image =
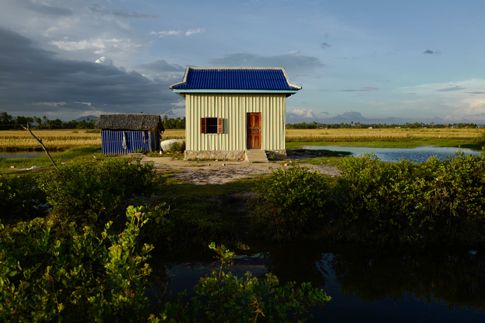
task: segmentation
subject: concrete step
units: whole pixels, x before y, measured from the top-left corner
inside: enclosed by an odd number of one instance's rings
[[[268,161],[266,154],[264,150],[254,149],[250,149],[252,150],[246,150],[246,160],[252,163],[267,163]]]

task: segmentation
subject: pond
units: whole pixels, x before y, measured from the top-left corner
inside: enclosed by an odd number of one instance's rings
[[[269,271],[277,275],[281,281],[309,281],[322,288],[332,297],[332,301],[313,311],[313,322],[472,322],[485,321],[485,276],[482,271],[485,266],[485,253],[480,250],[430,250],[418,252],[400,251],[366,250],[351,248],[333,248],[311,244],[305,245],[282,245],[266,248],[254,253],[237,257],[232,270],[239,274],[249,271],[258,277]],[[192,262],[176,262],[168,266],[168,289],[173,292],[192,288],[200,277],[210,272],[217,265],[211,260]]]
[[[447,147],[440,147],[428,146],[413,148],[381,148],[359,147],[324,146],[304,146],[303,149],[314,150],[321,150],[337,152],[349,152],[356,156],[361,156],[365,154],[375,154],[380,160],[394,162],[406,159],[417,162],[425,162],[430,156],[435,156],[441,160],[451,157],[460,151],[466,155],[480,155],[481,152],[465,148]]]

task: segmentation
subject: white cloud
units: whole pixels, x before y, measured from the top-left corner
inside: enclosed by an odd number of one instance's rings
[[[150,32],[150,35],[156,36],[160,38],[170,37],[179,36],[184,36],[188,37],[197,34],[205,32],[205,29],[201,28],[193,28],[195,29],[181,30],[170,30],[154,31]]]
[[[60,49],[67,51],[81,51],[85,50],[92,51],[96,54],[103,54],[109,51],[122,51],[131,49],[141,46],[128,39],[114,38],[96,38],[94,39],[86,39],[78,41],[62,40],[51,41],[50,44]]]
[[[198,28],[194,29],[190,29],[184,32],[185,36],[192,36],[190,35],[201,33],[205,31],[205,30],[201,28]]]
[[[113,61],[111,59],[106,57],[107,56],[102,56],[95,60],[96,65],[97,64],[110,65],[110,66],[113,65]]]
[[[296,117],[305,118],[315,118],[315,114],[313,110],[312,109],[298,108],[299,107],[289,110],[287,114],[292,115]]]
[[[432,113],[437,116],[443,116],[445,120],[456,121],[464,120],[477,121],[485,121],[485,79],[470,79],[451,82],[421,84],[416,86],[401,88],[400,91],[404,94],[409,94],[410,98],[403,101],[409,105],[417,107],[423,112],[428,114]]]
[[[182,34],[182,31],[178,30],[163,30],[165,31],[160,31],[156,32],[154,31],[150,32],[150,35],[155,35],[159,37],[160,38],[171,36],[177,36]]]

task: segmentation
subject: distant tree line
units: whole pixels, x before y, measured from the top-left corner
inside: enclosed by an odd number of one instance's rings
[[[288,124],[285,126],[289,129],[311,129],[334,128],[370,128],[368,127],[377,128],[387,128],[391,127],[396,128],[396,127],[409,128],[479,128],[480,126],[474,123],[451,123],[445,124],[423,123],[419,122],[400,124],[389,124],[359,123],[359,122],[327,124],[323,123],[312,122],[312,123],[303,122],[299,123]]]
[[[163,121],[163,125],[165,129],[185,129],[185,117],[183,118],[177,117],[179,118],[167,118],[169,117],[165,115],[162,120]]]
[[[5,112],[0,112],[0,130],[19,129],[28,124],[34,128],[41,129],[95,129],[95,120],[79,120],[63,121],[59,119],[49,119],[45,116],[41,117],[19,116],[12,116]]]
[[[28,123],[34,128],[41,129],[94,129],[96,125],[96,120],[91,119],[87,120],[76,120],[64,121],[60,119],[50,119],[45,116],[41,117],[19,116],[12,116],[5,112],[0,112],[0,130],[16,129],[20,129]],[[285,125],[289,129],[311,129],[334,128],[387,128],[392,127],[415,128],[475,128],[484,127],[473,123],[450,123],[446,124],[424,123],[419,122],[400,124],[381,124],[352,122],[348,123],[339,123],[331,124],[312,122],[311,123],[304,122],[300,123],[294,123]],[[162,118],[163,124],[165,129],[185,129],[185,117],[170,118],[166,115]]]

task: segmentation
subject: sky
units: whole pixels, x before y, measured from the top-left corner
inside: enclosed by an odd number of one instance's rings
[[[332,1],[240,0],[213,1],[127,0],[0,0],[0,110],[15,115],[45,115],[51,118],[69,119],[105,113],[147,113],[183,116],[183,98],[171,92],[168,86],[181,80],[186,66],[281,66],[286,69],[291,82],[302,86],[303,90],[287,99],[288,120],[303,121],[320,121],[340,115],[359,115],[368,118],[400,118],[404,120],[439,120],[447,122],[485,122],[485,1],[349,0]]]

